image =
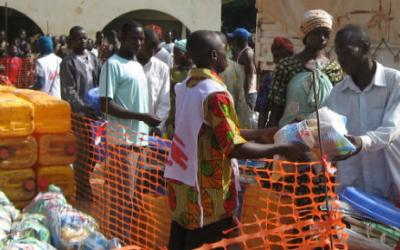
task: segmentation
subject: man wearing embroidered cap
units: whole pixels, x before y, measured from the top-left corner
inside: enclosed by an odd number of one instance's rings
[[[327,45],[333,24],[333,19],[328,13],[323,10],[318,9],[307,11],[304,15],[300,28],[304,35],[303,40],[305,48],[299,53],[281,60],[276,67],[267,102],[267,109],[271,110],[271,114],[268,122],[268,126],[281,126],[297,121],[302,120],[311,113],[312,113],[316,103],[321,106],[332,89],[332,85],[338,82],[342,79],[342,71],[339,64],[334,61],[330,61],[325,55],[324,50]],[[311,79],[313,70],[319,75],[317,83],[317,100],[314,99],[313,85]]]
[[[186,47],[187,41],[186,39],[184,39],[176,41],[174,47],[176,47],[178,50],[186,53],[187,51]],[[174,52],[175,54],[175,49]]]
[[[241,67],[241,73],[243,76],[243,84],[245,97],[248,105],[253,112],[257,96],[256,71],[254,60],[254,52],[252,48],[248,44],[249,39],[252,35],[246,29],[242,28],[236,28],[232,33],[228,33],[227,36],[232,39],[233,39],[238,50],[237,54],[233,57]]]

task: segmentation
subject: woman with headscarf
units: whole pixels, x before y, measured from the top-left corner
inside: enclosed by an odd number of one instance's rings
[[[325,55],[324,50],[327,45],[333,24],[333,17],[322,9],[306,11],[301,26],[301,30],[304,34],[303,41],[305,48],[299,53],[281,60],[278,64],[275,70],[270,92],[268,98],[268,106],[271,110],[271,114],[268,122],[268,126],[277,126],[281,127],[290,123],[302,120],[314,111],[315,103],[321,106],[332,89],[332,85],[342,80],[342,71],[340,65],[335,61],[330,61]],[[312,80],[313,72],[316,74],[316,88],[317,96],[314,95],[314,85]]]
[[[256,102],[255,111],[259,112],[258,123],[258,128],[264,128],[268,119],[268,115],[270,111],[267,106],[267,100],[269,92],[270,92],[271,84],[273,77],[273,71],[269,70],[261,72],[261,80]],[[294,47],[292,42],[288,38],[284,37],[275,37],[271,46],[271,51],[275,65],[281,60],[285,58],[293,55],[294,51]]]

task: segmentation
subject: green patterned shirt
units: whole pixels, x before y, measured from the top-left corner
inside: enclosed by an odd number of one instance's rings
[[[307,70],[303,65],[301,61],[296,58],[295,56],[291,56],[281,60],[278,64],[276,68],[274,73],[270,92],[267,101],[269,110],[274,104],[285,107],[286,103],[286,89],[288,84],[293,77],[299,73]],[[343,79],[343,72],[338,62],[332,61],[322,68],[321,71],[327,75],[333,85],[339,82]]]

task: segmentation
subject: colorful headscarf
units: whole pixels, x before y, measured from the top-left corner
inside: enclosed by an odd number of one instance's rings
[[[185,53],[187,52],[186,43],[187,45],[187,39],[183,39],[175,42],[175,47]]]
[[[310,10],[305,13],[303,19],[301,26],[301,29],[305,36],[313,30],[317,28],[324,27],[329,29],[332,30],[333,24],[333,17],[325,11],[321,9],[317,9],[313,10]]]
[[[276,50],[282,48],[286,50],[291,54],[295,53],[294,52],[294,47],[292,42],[288,39],[284,37],[275,37],[271,46],[271,51],[274,50]]]

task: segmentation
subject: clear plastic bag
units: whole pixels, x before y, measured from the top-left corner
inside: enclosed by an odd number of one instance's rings
[[[11,233],[11,237],[14,239],[31,238],[35,238],[40,241],[50,243],[50,233],[48,229],[45,216],[38,214],[24,214],[22,220],[17,222],[13,223]]]
[[[21,239],[13,240],[8,243],[5,248],[1,248],[4,250],[56,250],[56,248],[45,242],[40,241],[34,238],[23,238]]]
[[[49,187],[49,192],[43,193],[39,193],[28,206],[24,208],[23,212],[26,213],[36,214],[35,213],[41,214],[45,214],[45,212],[49,210],[53,207],[63,206],[67,204],[68,204],[66,199],[59,188],[57,186],[51,185]]]
[[[347,118],[338,114],[325,107],[319,110],[320,124],[320,130],[323,153],[327,156],[327,160],[332,160],[334,157],[343,155],[356,151],[355,146],[343,135],[347,134],[346,125]],[[316,161],[320,160],[319,147],[318,129],[316,115],[314,112],[307,119],[297,123],[288,124],[280,129],[274,136],[275,143],[280,143],[284,144],[291,143],[300,143],[309,147],[312,151],[312,160]]]
[[[84,241],[81,250],[90,250],[94,249],[99,250],[109,250],[114,249],[122,247],[121,246],[118,241],[114,238],[115,239],[107,240],[101,233],[95,232],[94,232]]]
[[[11,216],[8,211],[3,208],[5,207],[0,206],[0,231],[2,231],[6,233],[9,233],[11,230],[12,220]]]
[[[93,218],[75,209],[68,205],[69,206],[64,206],[54,207],[49,210],[47,214],[48,225],[51,233],[53,245],[58,249],[80,249],[84,242],[90,235],[93,232],[97,231],[98,226]]]

